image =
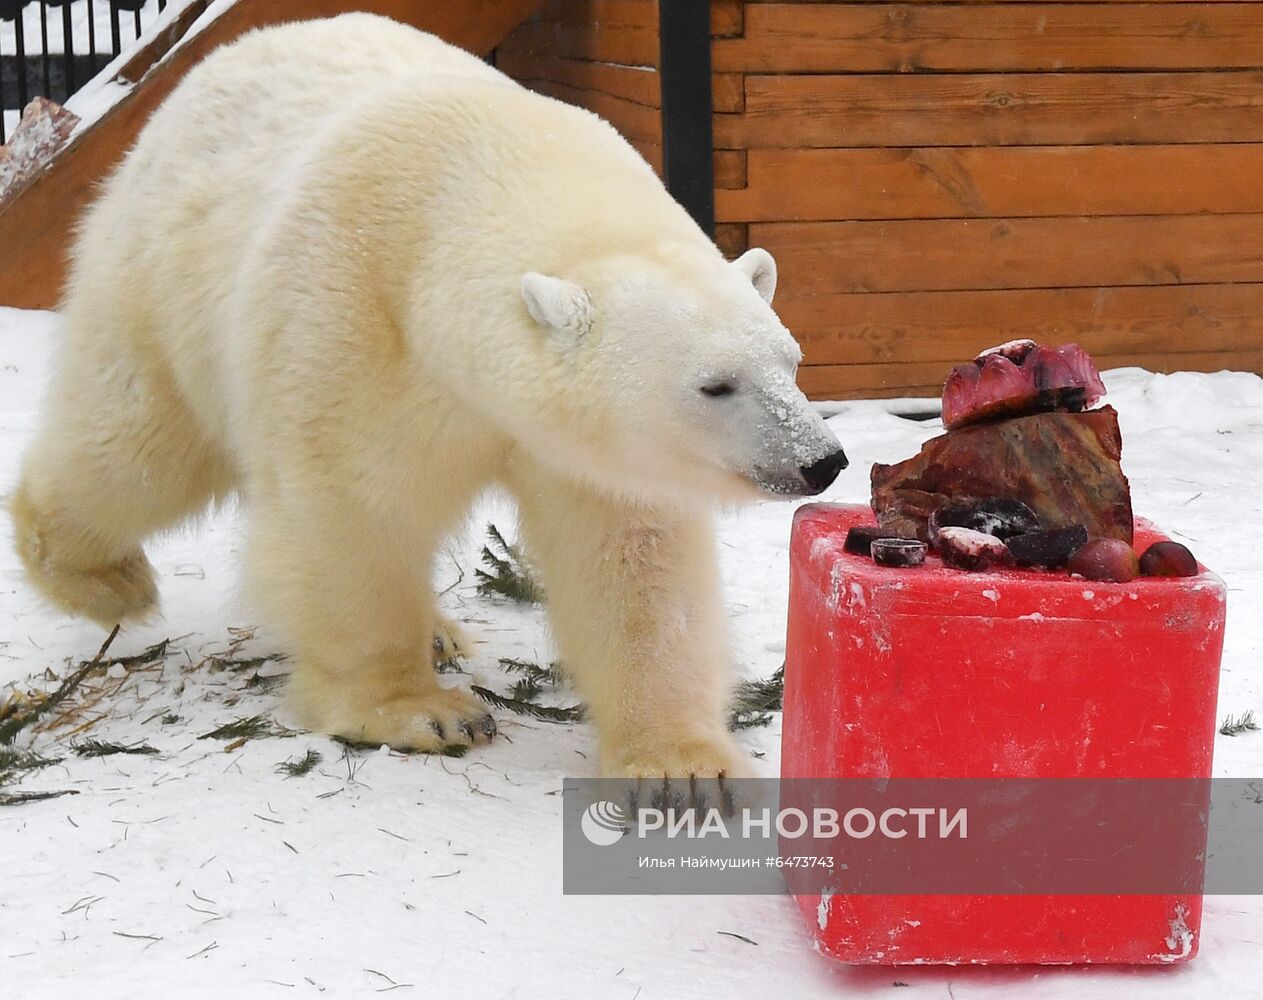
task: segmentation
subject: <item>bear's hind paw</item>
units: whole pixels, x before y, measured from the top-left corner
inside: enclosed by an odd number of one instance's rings
[[[425,694],[396,697],[361,712],[355,712],[334,720],[326,728],[331,734],[356,743],[385,744],[397,750],[452,755],[458,755],[473,746],[488,743],[497,735],[497,725],[485,705],[461,689],[438,688]]]

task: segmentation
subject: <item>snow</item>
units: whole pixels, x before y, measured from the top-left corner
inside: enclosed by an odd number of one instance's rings
[[[504,738],[459,760],[343,750],[328,739],[303,733],[250,740],[239,747],[199,736],[228,721],[262,713],[292,725],[272,690],[244,687],[254,671],[215,670],[202,660],[243,635],[242,654],[263,655],[277,648],[258,624],[238,595],[239,513],[228,508],[150,547],[163,579],[164,617],[120,635],[111,653],[128,654],[170,637],[173,649],[160,665],[93,682],[107,692],[90,736],[122,742],[147,741],[158,756],[74,757],[66,734],[36,734],[32,748],[65,761],[31,774],[5,791],[72,790],[79,794],[0,809],[0,995],[27,998],[361,996],[409,983],[401,995],[543,998],[809,998],[864,994],[908,983],[898,997],[1173,998],[1256,996],[1263,897],[1208,898],[1199,957],[1186,966],[1153,969],[845,968],[814,954],[808,926],[787,897],[568,897],[560,895],[560,792],[563,776],[591,776],[595,746],[590,726],[542,724],[497,712]],[[1263,593],[1263,379],[1243,374],[1161,376],[1131,369],[1106,373],[1111,401],[1123,415],[1124,456],[1139,511],[1170,530],[1229,582],[1230,603],[1219,713],[1263,712],[1263,624],[1256,615]],[[788,534],[793,503],[761,503],[722,518],[721,554],[738,668],[747,677],[768,677],[783,658]],[[505,691],[499,656],[546,661],[551,653],[540,613],[485,602],[472,581],[485,520],[512,525],[505,501],[493,500],[471,522],[477,530],[451,546],[437,573],[445,607],[481,639],[463,677]],[[93,655],[103,632],[40,607],[20,577],[6,517],[0,522],[0,683],[32,681]],[[34,418],[56,329],[52,314],[0,309],[0,501],[8,496]],[[865,500],[868,464],[910,456],[940,425],[895,417],[899,402],[832,403],[825,411],[854,461],[825,499]],[[1217,739],[1215,772],[1222,777],[1259,774],[1263,733]],[[739,735],[762,775],[777,773],[780,718]],[[323,753],[323,763],[305,777],[283,778],[275,766],[310,749]]]

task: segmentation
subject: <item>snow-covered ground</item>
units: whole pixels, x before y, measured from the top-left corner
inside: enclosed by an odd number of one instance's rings
[[[898,998],[1257,998],[1263,897],[1216,897],[1207,901],[1200,958],[1175,968],[862,969],[837,966],[813,953],[808,932],[787,897],[567,897],[561,895],[561,778],[592,774],[594,735],[586,725],[555,725],[498,713],[503,739],[461,759],[345,751],[327,738],[298,732],[235,742],[199,738],[222,724],[258,714],[289,723],[274,689],[252,678],[283,672],[279,663],[244,668],[212,659],[230,650],[234,659],[271,654],[276,646],[237,596],[238,514],[230,509],[150,548],[163,579],[164,618],[119,636],[109,655],[132,654],[170,638],[166,656],[90,681],[54,729],[19,735],[19,745],[65,759],[2,789],[76,793],[0,809],[0,997],[25,998],[359,996],[398,988],[405,995],[474,998],[735,998],[867,996],[907,984]],[[1243,374],[1157,376],[1133,369],[1107,375],[1111,401],[1122,413],[1125,455],[1138,511],[1160,522],[1226,578],[1231,591],[1219,715],[1263,710],[1260,603],[1263,598],[1263,379]],[[723,518],[723,571],[740,674],[765,678],[782,662],[791,503],[769,502]],[[498,658],[549,659],[548,639],[540,613],[485,602],[472,580],[487,519],[511,527],[511,511],[492,501],[439,568],[445,606],[481,640],[473,659],[450,681],[508,689]],[[62,618],[33,599],[12,556],[8,518],[0,518],[0,683],[52,687],[44,672],[92,657],[104,638],[100,628]],[[51,314],[0,310],[0,502],[7,498],[32,424],[56,327]],[[940,425],[895,417],[890,402],[837,404],[832,421],[854,462],[825,499],[864,501],[869,463],[910,456]],[[1257,776],[1263,763],[1263,731],[1217,741],[1216,775]],[[778,770],[779,721],[740,735],[765,776]],[[87,738],[152,745],[156,756],[77,757],[70,745]],[[318,750],[323,761],[305,777],[284,777],[276,765]]]

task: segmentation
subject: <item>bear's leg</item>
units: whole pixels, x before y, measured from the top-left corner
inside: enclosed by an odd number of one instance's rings
[[[744,775],[743,755],[727,733],[725,708],[729,695],[729,661],[711,519],[708,514],[639,506],[614,500],[540,470],[519,471],[516,486],[528,551],[541,573],[550,619],[564,666],[574,678],[597,728],[604,774],[654,780],[731,778]]]
[[[143,618],[156,606],[157,594],[153,570],[142,549],[143,540],[201,511],[214,496],[226,496],[234,486],[232,472],[221,451],[206,439],[170,377],[156,363],[132,356],[115,338],[99,337],[92,348],[86,336],[71,342],[58,363],[38,434],[24,460],[21,479],[11,501],[16,547],[31,582],[55,606],[106,625]]]
[[[451,656],[455,630],[437,614],[428,581],[430,558],[405,534],[361,512],[333,486],[311,493],[292,494],[287,504],[266,496],[252,498],[249,556],[252,584],[265,611],[283,634],[295,660],[287,693],[302,722],[310,728],[354,741],[436,753],[490,741],[497,729],[485,705],[465,690],[441,687],[433,666],[436,658]]]

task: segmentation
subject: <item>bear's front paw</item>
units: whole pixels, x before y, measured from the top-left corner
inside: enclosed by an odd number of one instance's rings
[[[687,807],[706,808],[713,806],[730,814],[734,807],[730,780],[748,777],[749,770],[744,753],[730,740],[701,738],[659,745],[612,757],[605,770],[608,777],[633,779],[636,783],[632,796],[633,812],[639,807],[683,809]]]
[[[355,742],[388,745],[398,750],[457,755],[472,746],[489,742],[498,733],[495,721],[482,702],[461,689],[437,688],[423,694],[397,697],[361,711],[349,711],[334,719],[328,727],[331,734]]]

